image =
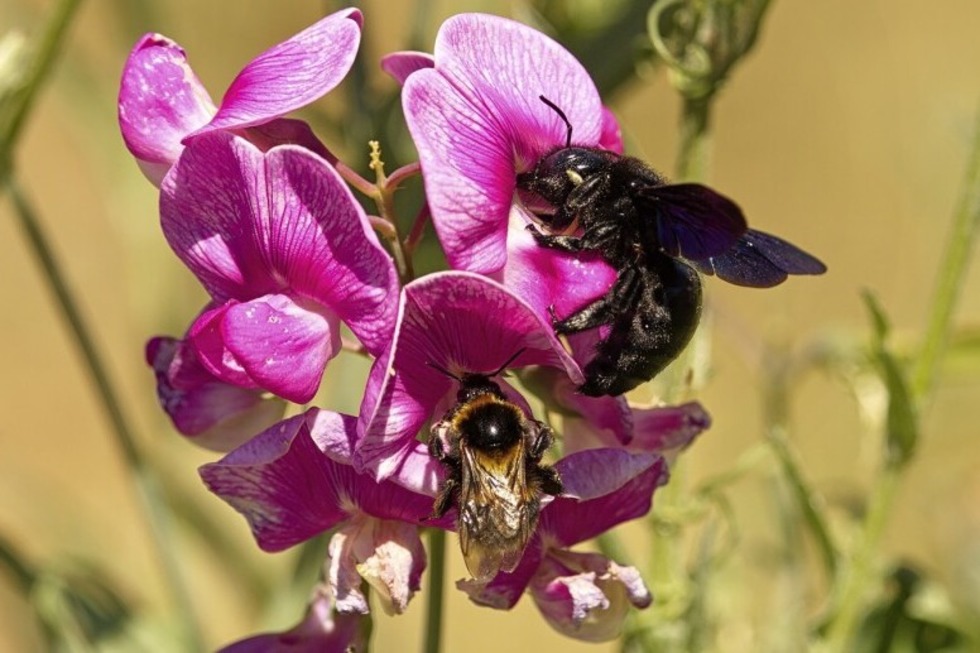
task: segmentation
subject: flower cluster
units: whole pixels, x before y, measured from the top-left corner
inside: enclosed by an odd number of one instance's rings
[[[492,376],[505,401],[533,420],[532,408],[517,387],[501,378],[505,364],[556,416],[563,455],[553,464],[563,490],[541,498],[521,560],[489,577],[460,581],[458,585],[477,604],[508,610],[527,589],[549,623],[571,636],[594,641],[617,636],[628,606],[646,607],[652,599],[635,569],[570,548],[649,511],[654,491],[667,480],[666,453],[684,448],[710,421],[699,405],[632,408],[623,397],[585,397],[574,390],[583,382],[581,345],[568,352],[551,327],[550,312],[569,313],[607,292],[617,273],[598,256],[539,247],[526,229],[534,217],[515,180],[566,139],[566,125],[537,99],[544,94],[568,115],[579,143],[622,151],[617,125],[582,66],[558,44],[528,27],[490,15],[459,15],[440,28],[433,55],[405,51],[386,56],[380,65],[402,84],[403,110],[420,158],[390,180],[422,170],[427,207],[451,269],[411,280],[390,253],[402,247],[389,215],[367,216],[349,189],[371,186],[340,163],[306,123],[284,116],[322,97],[342,81],[357,55],[363,20],[358,9],[333,14],[255,58],[238,74],[218,106],[209,98],[177,43],[155,33],[135,45],[123,72],[118,109],[124,141],[146,175],[160,190],[160,223],[168,243],[210,295],[181,338],[156,337],[146,346],[161,404],[179,432],[225,456],[199,470],[208,488],[245,516],[260,547],[274,552],[331,530],[322,583],[314,590],[307,617],[289,633],[263,635],[231,645],[228,651],[266,650],[277,642],[302,642],[311,650],[344,650],[359,637],[358,616],[369,612],[365,582],[388,613],[401,613],[419,587],[426,563],[420,528],[457,529],[457,510],[434,516],[434,501],[447,483],[447,467],[424,442],[427,427],[467,401],[460,389],[470,375]],[[311,402],[333,358],[346,346],[372,359],[358,416],[314,406],[283,420],[290,405]],[[360,344],[345,342],[341,327],[348,328]]]

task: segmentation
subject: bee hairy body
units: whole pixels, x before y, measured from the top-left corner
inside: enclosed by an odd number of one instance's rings
[[[462,552],[468,571],[476,580],[488,580],[501,571],[512,571],[519,562],[537,523],[542,494],[558,495],[561,491],[561,482],[554,469],[539,462],[554,439],[551,429],[542,423],[528,418],[520,407],[507,399],[497,384],[484,375],[468,374],[461,378],[456,403],[432,429],[429,445],[430,452],[445,465],[449,474],[434,504],[433,517],[441,517],[454,505],[458,508],[457,524]]]

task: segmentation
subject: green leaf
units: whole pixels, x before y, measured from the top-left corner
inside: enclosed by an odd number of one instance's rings
[[[902,467],[913,457],[918,439],[918,417],[907,376],[896,358],[888,348],[887,343],[890,327],[887,317],[874,294],[866,289],[862,295],[872,322],[873,335],[871,345],[871,358],[888,394],[888,401],[886,421],[887,464]]]

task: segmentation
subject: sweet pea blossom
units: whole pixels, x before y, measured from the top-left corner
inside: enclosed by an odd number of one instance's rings
[[[370,469],[380,478],[406,473],[404,458],[417,444],[416,437],[423,425],[434,417],[438,418],[455,402],[459,383],[436,368],[441,368],[459,377],[468,373],[491,373],[510,360],[509,369],[538,364],[557,368],[577,383],[581,383],[582,373],[540,314],[506,287],[480,275],[457,271],[429,275],[405,285],[398,308],[397,326],[390,346],[375,362],[370,373],[360,412],[363,436],[356,445],[355,464],[361,469]],[[507,397],[530,414],[526,401],[505,380],[495,379]]]
[[[424,549],[418,535],[418,525],[449,527],[448,520],[431,520],[433,496],[444,475],[438,463],[430,458],[420,443],[408,456],[410,466],[418,472],[413,490],[393,480],[378,482],[368,475],[356,473],[351,462],[356,433],[356,417],[313,408],[268,429],[215,463],[204,465],[199,471],[206,486],[246,517],[259,546],[266,551],[280,551],[330,529],[337,528],[330,541],[324,576],[338,613],[368,613],[367,597],[361,588],[362,580],[371,584],[388,612],[401,614],[418,588],[426,562]],[[429,492],[418,491],[424,485]]]
[[[565,128],[537,97],[544,94],[565,108],[577,126],[576,141],[598,143],[620,152],[622,148],[617,122],[602,105],[593,83],[579,63],[560,45],[526,26],[495,16],[466,14],[447,19],[437,35],[434,56],[416,52],[396,52],[384,58],[381,66],[403,85],[403,110],[418,151],[432,220],[451,266],[491,276],[506,285],[544,316],[552,310],[565,315],[606,292],[616,277],[615,271],[594,253],[572,255],[538,246],[527,229],[533,218],[515,191],[517,174],[531,169],[540,157],[564,143]]]
[[[431,60],[417,52],[397,53],[387,56],[382,65],[397,79],[403,80],[403,110],[418,151],[433,221],[452,267],[488,274],[501,270],[507,259],[507,244],[511,210],[518,209],[526,223],[530,218],[516,194],[516,175],[531,170],[544,155],[565,144],[566,128],[559,116],[538,99],[543,95],[563,109],[574,127],[576,144],[623,150],[614,118],[604,108],[595,85],[581,64],[562,46],[532,28],[504,18],[479,14],[462,14],[449,18],[440,28]]]
[[[243,388],[264,389],[296,403],[308,402],[317,391],[326,363],[340,351],[340,322],[346,323],[371,354],[378,355],[389,342],[394,323],[398,279],[394,265],[347,186],[328,163],[300,146],[280,145],[265,152],[243,139],[226,132],[214,132],[191,140],[161,186],[160,208],[162,229],[172,248],[211,294],[212,307],[201,313],[188,332],[202,365],[218,379]]]
[[[166,337],[156,337],[147,342],[145,358],[156,374],[158,400],[178,431],[203,447],[217,451],[226,452],[280,420],[286,407],[285,402],[260,391],[227,384],[208,372],[198,359],[193,347],[187,341]]]
[[[569,547],[593,538],[618,524],[645,515],[650,509],[654,490],[668,480],[666,461],[659,454],[631,453],[621,449],[606,448],[581,451],[567,456],[555,464],[565,487],[563,494],[550,502],[541,511],[537,530],[520,563],[512,572],[499,574],[487,583],[466,580],[456,583],[475,603],[498,609],[511,609],[528,589],[545,619],[561,633],[591,642],[607,640],[618,636],[629,605],[643,609],[651,603],[652,597],[635,568],[618,565],[599,554],[572,552]]]
[[[248,131],[249,139],[261,146],[289,143],[298,143],[328,158],[329,154],[305,123],[280,117],[320,98],[340,83],[350,69],[359,46],[362,15],[357,9],[346,9],[329,15],[303,31],[265,51],[245,66],[228,88],[220,105],[216,106],[189,65],[184,51],[177,43],[159,34],[145,34],[134,47],[124,67],[118,102],[119,123],[126,144],[147,177],[158,186],[188,139],[218,130]]]

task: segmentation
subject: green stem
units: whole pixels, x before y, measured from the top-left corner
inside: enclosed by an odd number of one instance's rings
[[[980,111],[978,111],[973,145],[964,186],[957,209],[945,254],[941,259],[945,263],[939,274],[938,282],[930,312],[930,320],[922,348],[917,359],[912,380],[913,395],[921,402],[931,392],[949,335],[953,310],[959,295],[963,279],[980,223]]]
[[[153,470],[136,446],[134,436],[90,331],[82,316],[33,208],[14,179],[8,176],[2,180],[2,185],[12,199],[24,233],[49,285],[99,396],[117,446],[142,500],[152,540],[175,606],[181,619],[190,650],[203,650],[203,645],[193,611],[189,592],[186,587],[177,558],[171,530],[169,511],[159,482]]]
[[[30,563],[4,538],[0,536],[0,568],[6,569],[17,584],[17,589],[27,597],[38,578],[38,574]]]
[[[789,408],[788,390],[792,385],[789,361],[782,355],[776,353],[766,357],[778,360],[768,379],[765,394],[764,419],[766,426],[766,440],[780,465],[783,477],[788,483],[797,505],[808,528],[814,539],[821,556],[826,573],[830,579],[834,579],[838,564],[837,550],[830,535],[830,531],[823,517],[817,496],[805,478],[796,454],[787,436]]]
[[[708,174],[708,162],[710,147],[709,123],[711,103],[713,98],[713,94],[704,97],[696,98],[684,97],[682,110],[680,135],[681,139],[676,166],[676,174],[679,181],[702,181],[706,179]]]
[[[837,610],[828,630],[825,646],[820,651],[846,653],[853,650],[853,634],[865,604],[864,597],[871,584],[873,572],[872,559],[885,529],[902,472],[902,466],[885,465],[873,488],[861,538],[857,549],[851,561],[838,595]]]
[[[444,588],[445,566],[446,533],[443,529],[433,528],[429,531],[429,567],[428,571],[429,583],[427,598],[425,630],[423,649],[423,653],[439,653],[441,649],[442,621],[444,606]]]
[[[0,177],[5,177],[11,163],[12,155],[24,123],[43,84],[48,78],[79,4],[81,0],[62,0],[48,21],[41,36],[37,39],[34,55],[28,63],[19,92],[11,97],[7,105],[0,108],[5,111],[0,117]]]

